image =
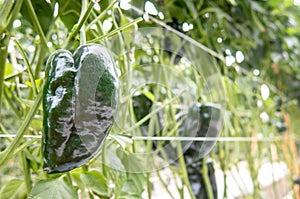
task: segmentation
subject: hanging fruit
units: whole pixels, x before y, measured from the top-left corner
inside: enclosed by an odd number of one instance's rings
[[[116,70],[116,66],[110,51],[104,46],[97,44],[81,45],[73,54],[66,50],[58,50],[51,55],[48,61],[48,66],[49,70],[46,73],[46,82],[43,95],[43,104],[44,116],[43,125],[44,129],[42,149],[44,157],[44,170],[48,173],[52,173],[65,172],[84,165],[98,153],[113,124],[113,117],[117,107],[118,97],[118,80]]]

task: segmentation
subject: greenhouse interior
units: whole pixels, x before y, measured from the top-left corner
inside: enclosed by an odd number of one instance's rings
[[[82,0],[0,0],[0,199],[204,199],[300,199],[300,100],[300,0]]]

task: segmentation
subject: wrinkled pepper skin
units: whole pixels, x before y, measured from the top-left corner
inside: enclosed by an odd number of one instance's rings
[[[84,165],[98,153],[113,124],[114,120],[113,116],[116,112],[118,99],[118,90],[119,84],[116,71],[116,66],[112,56],[108,49],[101,45],[96,44],[82,45],[75,51],[73,55],[67,50],[59,50],[53,53],[50,57],[47,64],[49,68],[43,94],[43,103],[44,117],[43,122],[44,132],[43,137],[42,150],[44,157],[44,170],[48,173],[54,173],[65,172]]]

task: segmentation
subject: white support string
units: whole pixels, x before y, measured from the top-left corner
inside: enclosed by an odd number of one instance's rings
[[[270,142],[281,141],[286,140],[292,138],[296,139],[295,137],[291,136],[285,136],[265,137],[157,137],[137,136],[130,136],[120,135],[118,136],[123,136],[133,140],[140,141],[208,141],[229,142]],[[22,137],[26,138],[31,139],[40,139],[43,137],[40,135],[25,135]],[[0,138],[13,138],[17,135],[13,134],[0,134]]]
[[[135,140],[162,141],[210,141],[229,142],[268,142],[279,141],[287,139],[288,138],[280,136],[274,137],[152,137],[138,136],[134,136],[130,139]]]
[[[24,135],[23,138],[36,139],[40,139],[43,137],[40,135]],[[13,138],[17,136],[14,134],[0,134],[0,138]]]

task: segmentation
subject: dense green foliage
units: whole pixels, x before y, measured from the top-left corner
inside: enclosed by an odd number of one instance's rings
[[[300,7],[296,1],[288,0],[281,1],[223,0],[214,1],[194,0],[151,0],[158,13],[143,14],[146,1],[138,0],[131,0],[131,8],[125,9],[119,1],[102,0],[98,3],[87,0],[14,0],[0,0],[0,135],[16,135],[0,138],[0,198],[36,198],[40,197],[61,198],[111,198],[138,198],[142,196],[151,198],[153,177],[157,177],[165,192],[171,197],[190,195],[193,199],[193,181],[188,170],[194,170],[189,163],[188,155],[181,156],[185,143],[171,145],[177,159],[172,165],[161,149],[167,142],[135,141],[129,136],[134,135],[177,136],[181,121],[177,116],[180,105],[187,105],[191,102],[179,95],[195,97],[200,103],[209,102],[221,104],[224,110],[223,128],[220,137],[242,137],[263,138],[260,142],[218,142],[209,156],[223,172],[226,183],[226,171],[236,168],[241,161],[246,161],[252,183],[252,193],[245,192],[239,187],[242,195],[250,195],[254,198],[264,197],[258,178],[258,171],[265,162],[284,162],[291,171],[287,178],[291,181],[299,175],[297,151],[295,147],[299,138],[298,126],[300,119],[298,87],[300,87],[300,34],[298,30],[300,25]],[[121,83],[119,114],[101,153],[86,165],[69,173],[49,175],[43,171],[43,158],[41,152],[42,119],[43,111],[41,103],[46,61],[52,52],[59,49],[67,49],[72,52],[82,43],[101,43],[111,50],[118,65]],[[201,176],[208,197],[213,198],[213,187],[206,164],[208,157],[200,157],[195,160],[199,172],[194,176]],[[159,168],[166,167],[172,174],[169,178],[178,180],[175,192],[168,190],[168,184],[154,162],[160,163]],[[146,27],[156,28],[148,38],[142,33],[148,40],[138,43],[132,36],[144,31]],[[204,78],[209,72],[218,74],[212,83]],[[182,42],[177,35],[185,37],[192,45]],[[211,93],[205,91],[207,84],[213,88]],[[221,191],[225,198],[228,194],[226,187]],[[197,70],[193,69],[192,64],[202,66]],[[192,56],[195,49],[200,57]],[[186,63],[181,57],[190,58]],[[28,139],[25,135],[36,136]],[[174,90],[183,92],[177,95]],[[166,28],[169,32],[163,31],[162,27]]]

